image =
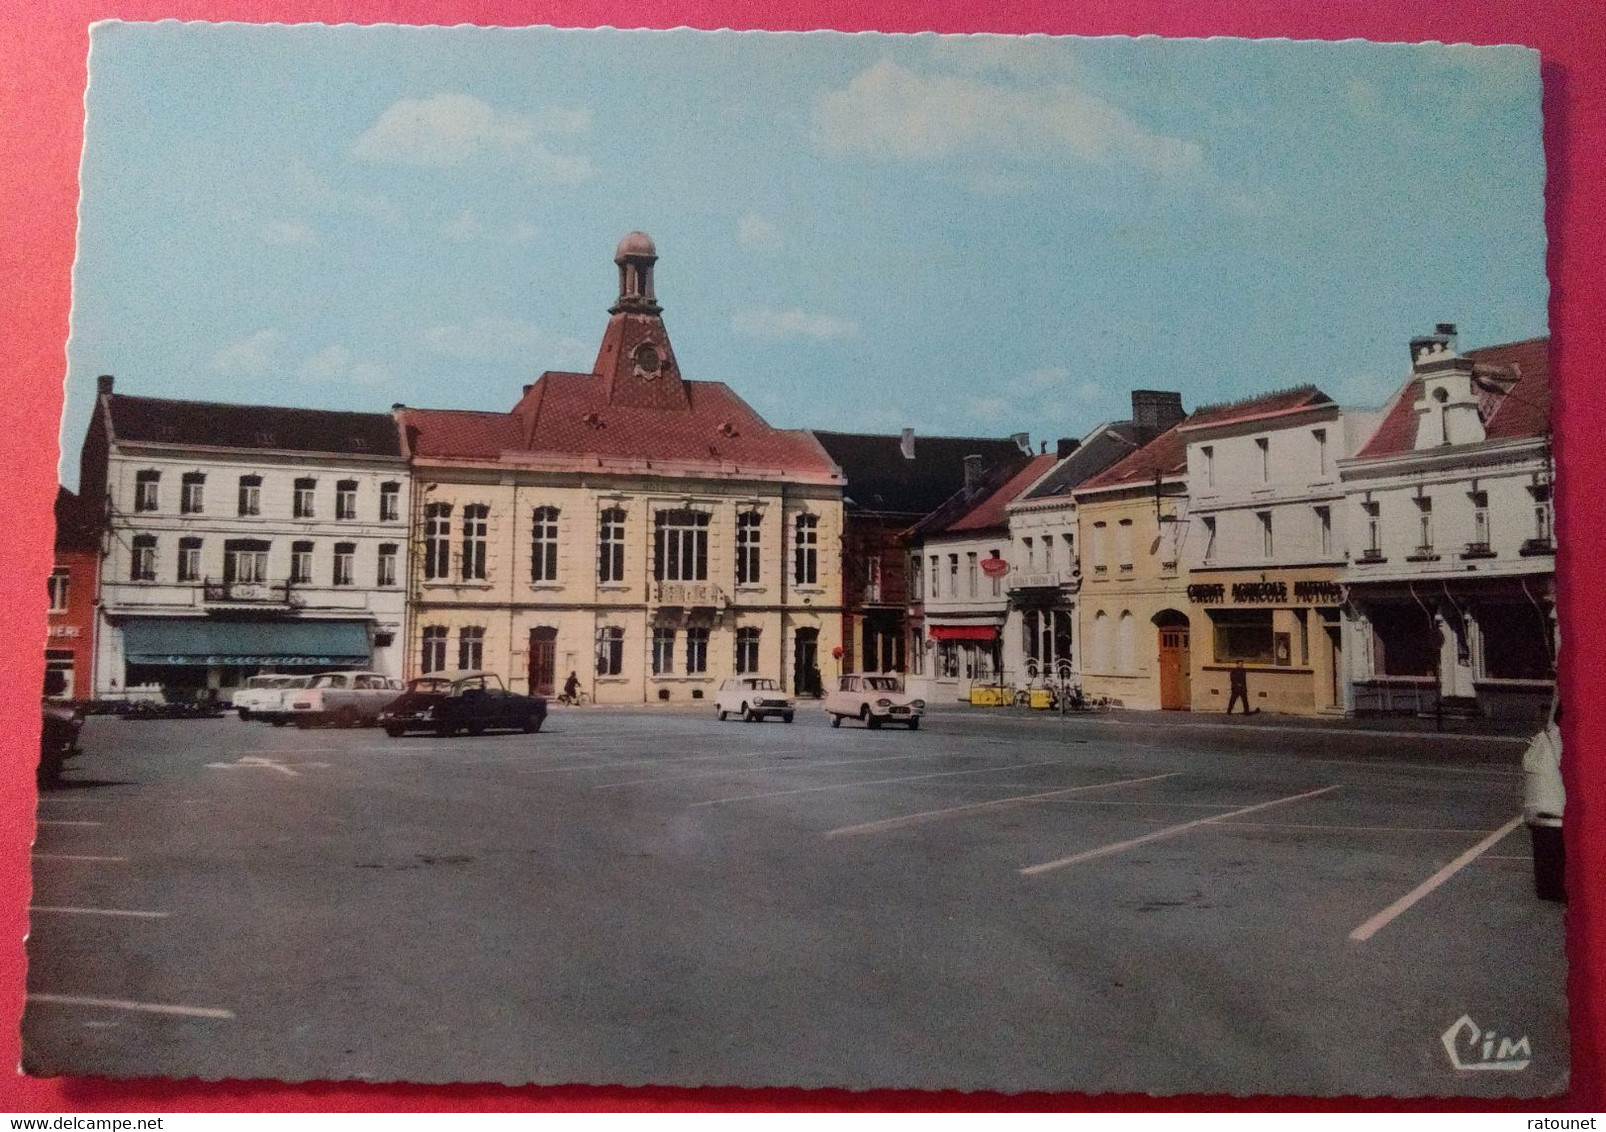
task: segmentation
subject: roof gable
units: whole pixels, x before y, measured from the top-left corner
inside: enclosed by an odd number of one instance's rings
[[[964,459],[972,454],[982,456],[988,468],[1015,467],[1026,458],[1020,446],[1011,438],[941,437],[916,436],[913,440],[913,459],[904,457],[901,436],[893,435],[845,433],[814,430],[812,435],[847,476],[846,503],[850,511],[894,515],[912,519],[928,515],[944,504],[964,482]]]
[[[267,450],[358,456],[400,457],[404,454],[395,421],[387,414],[162,399],[112,393],[104,395],[115,441],[220,449]]]

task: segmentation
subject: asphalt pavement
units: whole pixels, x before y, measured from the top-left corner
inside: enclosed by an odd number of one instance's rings
[[[1269,717],[1073,716],[942,707],[919,730],[834,728],[806,705],[793,724],[716,722],[711,713],[554,708],[542,734],[390,740],[377,730],[284,730],[238,720],[133,722],[93,717],[66,783],[41,795],[24,1051],[29,1072],[136,1076],[1217,1093],[1541,1095],[1566,1087],[1567,1037],[1561,908],[1534,899],[1519,797],[1519,738],[1433,734],[1415,726],[1329,726]],[[1511,1051],[1499,1070],[1458,1068],[1442,1037],[1462,1019]]]

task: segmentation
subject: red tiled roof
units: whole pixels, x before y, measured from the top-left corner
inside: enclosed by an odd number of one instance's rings
[[[685,408],[611,402],[608,378],[593,374],[550,372],[542,375],[510,413],[407,409],[398,411],[415,455],[427,459],[497,460],[507,454],[580,459],[632,460],[742,468],[822,476],[833,475],[836,467],[819,443],[805,431],[774,429],[726,385],[714,382],[684,382]]]
[[[943,528],[943,533],[987,529],[1007,526],[1006,507],[1053,467],[1059,459],[1055,454],[1042,454],[1032,458],[1001,486]]]
[[[1186,418],[1179,427],[1188,432],[1200,428],[1256,419],[1332,403],[1332,399],[1313,385],[1303,385],[1234,402],[1202,406]]]
[[[1486,414],[1485,427],[1487,439],[1517,439],[1541,436],[1550,431],[1551,402],[1548,336],[1468,351],[1465,356],[1475,362],[1474,377],[1485,379],[1479,383],[1480,405]],[[1414,376],[1407,381],[1385,410],[1384,417],[1372,435],[1357,453],[1357,458],[1396,455],[1414,450],[1417,426],[1415,406],[1421,397],[1422,379]]]
[[[1075,494],[1098,489],[1152,483],[1157,476],[1163,478],[1178,475],[1186,471],[1186,438],[1180,431],[1182,424],[1175,426],[1097,475],[1085,481],[1075,489]]]

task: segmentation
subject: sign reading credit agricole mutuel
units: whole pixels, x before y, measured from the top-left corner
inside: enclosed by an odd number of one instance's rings
[[[1198,583],[1187,586],[1187,595],[1191,602],[1205,604],[1221,604],[1230,603],[1265,604],[1310,603],[1315,604],[1343,604],[1345,588],[1338,582],[1314,580],[1302,580],[1293,582],[1263,581],[1233,583],[1229,586],[1225,583]]]

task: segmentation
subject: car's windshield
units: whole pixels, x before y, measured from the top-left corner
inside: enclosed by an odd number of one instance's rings
[[[248,677],[245,687],[255,689],[284,687],[288,682],[288,677],[272,675]]]
[[[348,678],[342,674],[322,674],[312,678],[308,686],[312,688],[329,687],[346,687]]]
[[[901,681],[898,677],[884,676],[866,677],[866,686],[871,689],[881,691],[898,692],[902,691]]]
[[[765,678],[754,678],[746,681],[747,686],[756,690],[776,690],[777,686],[773,679]]]
[[[450,691],[450,683],[446,680],[435,678],[420,678],[412,681],[410,688],[413,692],[426,693],[444,693]]]

